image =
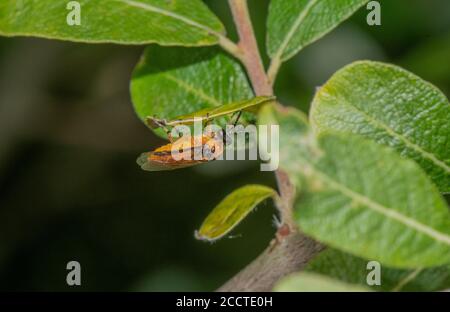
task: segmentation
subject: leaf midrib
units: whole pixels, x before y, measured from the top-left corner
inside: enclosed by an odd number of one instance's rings
[[[199,23],[191,19],[184,16],[161,8],[153,5],[132,0],[112,0],[115,1],[120,2],[127,5],[145,10],[163,15],[183,22],[187,24],[205,31],[212,35],[220,38],[224,35],[214,30],[209,27]]]
[[[450,166],[443,161],[436,157],[436,155],[426,150],[420,146],[413,142],[403,135],[397,132],[389,126],[385,124],[380,120],[373,117],[364,111],[347,101],[344,103],[351,108],[360,113],[365,117],[368,122],[372,124],[376,127],[384,130],[390,135],[402,141],[404,144],[423,156],[424,158],[428,159],[432,162],[437,166],[441,168],[448,174],[450,174]]]
[[[252,204],[247,206],[247,208],[243,214],[237,219],[237,221],[241,221],[243,219],[258,205],[263,201],[267,199],[272,196],[273,196],[274,192],[272,191],[264,191],[267,193],[261,194],[260,193],[258,197],[253,194],[240,195],[238,199],[240,201],[248,202],[246,200],[250,199]],[[239,203],[238,205],[234,206],[234,209],[227,209],[227,213],[228,212],[219,225],[222,226],[227,224],[240,210],[235,207],[239,207]],[[259,190],[252,190],[257,192]]]
[[[209,103],[214,107],[217,107],[223,105],[217,99],[206,94],[202,89],[198,89],[185,81],[177,78],[174,76],[168,73],[164,73],[163,75],[165,78],[174,82],[189,93],[193,94]]]
[[[277,59],[281,60],[284,52],[294,36],[297,30],[306,17],[307,15],[313,7],[317,4],[319,0],[310,0],[303,10],[301,11],[299,15],[294,22],[279,48],[275,54],[273,58],[273,59]]]
[[[309,161],[303,157],[299,157],[303,162],[308,165],[311,170],[320,180],[341,193],[345,196],[362,204],[376,212],[400,223],[407,227],[414,229],[418,232],[426,235],[439,242],[450,246],[450,236],[440,232],[428,226],[400,213],[392,208],[383,206],[381,203],[376,202],[364,195],[354,191],[346,186],[335,180],[316,167]]]

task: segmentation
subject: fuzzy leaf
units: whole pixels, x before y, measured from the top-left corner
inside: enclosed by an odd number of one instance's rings
[[[208,216],[203,223],[199,231],[196,232],[197,239],[209,241],[213,241],[221,238],[227,234],[232,230],[260,203],[268,198],[276,196],[276,192],[272,189],[268,187],[260,185],[247,185],[236,190],[230,194],[216,206],[212,212]]]
[[[306,129],[304,118],[294,118],[292,113],[282,111],[272,112],[280,125],[280,166],[289,173],[295,185],[301,184],[295,207],[295,216],[299,225],[304,232],[324,243],[364,258],[376,260],[388,266],[403,268],[431,267],[450,263],[450,215],[448,207],[435,186],[415,162],[401,157],[393,150],[355,135],[323,134],[316,140]]]
[[[431,84],[412,74],[396,66],[381,63],[364,61],[352,64],[337,72],[320,90],[316,95],[311,111],[311,122],[316,132],[338,132],[359,134],[394,148],[402,155],[416,161],[428,174],[438,186],[441,192],[450,192],[450,104],[444,94]]]
[[[73,7],[68,6],[69,1],[41,0],[2,0],[0,4],[0,35],[9,36],[32,36],[55,39],[93,43],[100,43],[109,42],[121,44],[140,44],[157,43],[163,45],[176,45],[197,46],[217,44],[219,35],[224,33],[224,28],[222,24],[201,0],[95,0],[80,0],[76,1],[81,5],[80,16],[80,25],[68,26],[67,18]]]
[[[369,0],[276,0],[272,0],[270,5],[268,21],[268,36],[267,47],[268,53],[271,58],[277,58],[284,61],[290,58],[300,51],[301,49],[319,39],[336,27],[342,22],[348,18]]]

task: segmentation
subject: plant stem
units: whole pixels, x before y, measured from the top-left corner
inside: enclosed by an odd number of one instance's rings
[[[261,254],[251,263],[226,283],[218,289],[218,291],[227,292],[256,291],[263,292],[272,291],[274,285],[280,278],[303,269],[312,257],[318,254],[324,247],[297,231],[295,231],[286,236],[281,240],[275,238],[262,254]]]
[[[244,62],[244,58],[243,51],[239,46],[228,38],[222,35],[218,35],[219,43],[220,46],[229,53],[238,59],[242,62]]]
[[[281,59],[277,57],[274,57],[272,60],[267,73],[268,79],[271,86],[273,87],[274,84],[279,70],[282,64]]]
[[[304,268],[307,263],[325,247],[306,236],[297,229],[292,217],[292,207],[295,194],[295,188],[291,183],[286,172],[278,170],[276,174],[280,195],[280,199],[277,205],[282,220],[275,237],[265,251],[261,254],[252,262],[220,288],[217,291],[271,291],[278,280],[287,275],[298,271]]]
[[[238,45],[241,49],[243,54],[241,60],[246,68],[253,86],[255,93],[259,96],[266,95],[268,96],[273,95],[273,90],[266,75],[265,71],[259,51],[253,28],[251,21],[247,3],[247,0],[229,0],[229,3],[234,20],[236,25],[240,40]]]
[[[274,285],[280,278],[303,268],[309,261],[313,257],[324,247],[299,232],[292,217],[292,208],[295,195],[295,188],[291,183],[287,174],[281,170],[276,170],[276,176],[280,197],[276,204],[280,215],[281,221],[275,237],[265,251],[251,263],[217,291],[271,291]],[[241,50],[239,58],[245,67],[254,89],[256,95],[273,95],[273,89],[264,69],[251,22],[246,0],[229,0],[230,6],[240,39],[238,46]]]

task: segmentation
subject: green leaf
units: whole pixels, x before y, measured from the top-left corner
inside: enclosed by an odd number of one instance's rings
[[[415,162],[401,157],[393,150],[355,135],[322,134],[316,141],[307,130],[305,120],[278,109],[271,112],[280,125],[280,166],[290,174],[291,178],[296,185],[301,184],[295,206],[295,217],[302,230],[318,240],[334,247],[365,258],[379,261],[386,265],[402,268],[413,268],[437,266],[450,263],[450,216],[449,209],[435,186]]]
[[[154,116],[161,119],[170,120],[178,116],[195,112],[205,109],[218,107],[223,105],[253,98],[253,93],[244,71],[238,62],[217,48],[199,48],[195,49],[185,48],[163,48],[156,46],[151,46],[145,50],[144,55],[134,71],[131,86],[132,101],[137,114],[143,120],[150,116]]]
[[[147,117],[147,124],[153,128],[158,128],[161,124],[165,126],[174,126],[184,124],[192,124],[195,120],[200,121],[209,121],[226,115],[230,115],[242,111],[247,111],[256,112],[261,105],[266,104],[275,100],[275,97],[271,96],[260,96],[251,99],[227,104],[217,107],[208,108],[192,113],[176,117],[173,119],[168,121],[159,119],[152,117]]]
[[[342,22],[348,18],[369,0],[294,0],[290,1],[282,0],[272,0],[270,5],[268,21],[268,33],[267,48],[269,56],[274,59],[284,61],[290,58],[300,51],[301,49],[319,39],[336,27]]]
[[[334,249],[328,249],[320,254],[311,261],[304,270],[328,276],[346,283],[362,285],[378,291],[438,291],[450,288],[450,265],[426,269],[404,270],[395,269],[381,266],[381,285],[367,286],[367,275],[371,270],[366,268],[369,261]]]
[[[174,45],[197,46],[216,44],[224,31],[224,27],[215,15],[199,0],[100,0],[78,0],[81,6],[81,25],[68,26],[67,15],[71,12],[67,8],[68,1],[42,0],[2,0],[0,7],[0,35],[11,36],[30,36],[93,43],[100,43],[109,42],[121,44],[140,44],[157,43],[163,45]]]
[[[264,106],[261,110],[258,116],[258,124],[270,126],[273,125],[279,125],[279,132],[280,160],[280,166],[286,168],[285,164],[297,162],[295,155],[291,153],[293,149],[297,150],[300,146],[304,146],[304,142],[307,140],[314,140],[312,132],[308,123],[307,116],[299,110],[292,107],[286,107],[278,104]],[[291,182],[295,184],[298,192],[301,188],[302,181],[297,175],[293,176],[291,174]],[[267,138],[262,138],[268,141]]]
[[[428,174],[438,186],[441,192],[450,192],[450,105],[444,94],[431,84],[408,72],[398,67],[381,63],[364,61],[354,63],[336,73],[320,90],[316,95],[311,111],[311,122],[316,132],[338,132],[359,134],[394,148],[402,155],[416,161]]]
[[[268,198],[277,196],[275,191],[268,187],[260,185],[247,185],[236,190],[230,194],[217,205],[204,221],[199,231],[196,232],[197,239],[209,241],[213,241],[221,238],[227,234],[233,229],[259,204]]]
[[[258,123],[262,125],[280,125],[280,146],[285,152],[295,140],[296,145],[301,142],[299,138],[303,139],[304,138],[314,136],[310,128],[307,117],[303,112],[295,108],[283,106],[275,102],[274,105],[268,105],[263,107],[260,111],[258,118]],[[282,153],[282,158],[290,155]]]
[[[352,136],[325,135],[319,139],[319,150],[306,154],[300,161],[303,165],[295,170],[306,176],[309,189],[303,195],[302,201],[296,204],[296,217],[299,224],[305,232],[330,245],[367,258],[373,259],[394,267],[410,268],[436,266],[450,262],[450,214],[448,208],[435,187],[419,167],[412,161],[400,158],[395,152],[376,143]]]
[[[370,291],[368,288],[362,287],[358,285],[354,285],[345,283],[338,280],[333,279],[329,277],[317,274],[306,272],[301,272],[290,275],[284,278],[275,286],[274,290],[280,292],[365,292]]]

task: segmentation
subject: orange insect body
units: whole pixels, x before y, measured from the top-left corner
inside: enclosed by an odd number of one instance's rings
[[[223,143],[221,139],[217,138],[213,135],[209,136],[203,135],[200,137],[184,136],[173,142],[160,147],[153,151],[148,153],[144,153],[138,160],[139,165],[145,170],[153,171],[164,170],[179,169],[214,160],[220,157],[223,152]]]

